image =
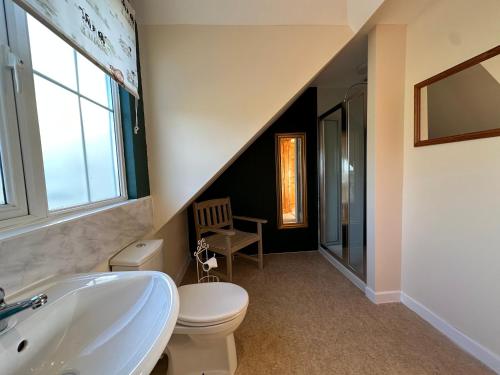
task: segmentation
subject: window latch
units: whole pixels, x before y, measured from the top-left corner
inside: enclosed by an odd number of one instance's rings
[[[20,70],[24,65],[24,61],[12,52],[9,46],[5,45],[1,45],[1,51],[5,66],[11,70],[13,75],[14,84],[16,93],[19,94],[22,92],[22,84],[20,76]]]

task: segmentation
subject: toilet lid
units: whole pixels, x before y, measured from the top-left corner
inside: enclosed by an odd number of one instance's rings
[[[249,299],[248,294],[246,290],[237,285],[231,283],[217,282],[212,283],[206,283],[185,285],[178,288],[180,304],[178,321],[182,323],[203,323],[212,324],[229,320],[237,315],[247,307]]]

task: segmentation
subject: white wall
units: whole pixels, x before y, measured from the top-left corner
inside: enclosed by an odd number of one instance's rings
[[[167,223],[158,230],[147,236],[150,238],[160,238],[164,240],[163,250],[164,260],[164,272],[173,278],[178,285],[180,284],[191,259],[189,249],[188,226],[187,211],[185,210],[176,215]]]
[[[144,89],[150,181],[154,205],[155,228],[160,228],[180,210],[232,160],[248,144],[278,115],[280,110],[294,99],[297,94],[352,36],[351,30],[345,26],[141,26],[139,32]]]
[[[192,0],[139,0],[134,3],[138,18],[140,24],[224,25],[342,25],[347,24],[347,7],[346,0],[249,0],[212,0],[208,1]]]
[[[405,94],[404,154],[403,239],[402,283],[404,292],[465,334],[500,357],[500,137],[417,148],[413,147],[413,85],[459,63],[498,45],[500,40],[500,0],[483,0],[479,3],[468,0],[442,0],[436,2],[408,25]]]
[[[348,23],[352,30],[356,32],[361,28],[370,17],[382,4],[386,0],[347,0],[347,17]]]
[[[367,286],[374,302],[392,302],[399,300],[399,292],[401,288],[401,253],[403,169],[403,123],[406,27],[402,25],[378,25],[370,32],[368,40],[368,81],[367,126]]]

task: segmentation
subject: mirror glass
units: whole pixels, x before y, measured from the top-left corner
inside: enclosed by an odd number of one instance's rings
[[[500,135],[500,57],[500,49],[496,55],[479,62],[481,55],[447,71],[416,86],[416,93],[419,97],[416,101],[419,116],[415,119],[419,126],[416,130],[416,140],[415,145],[433,144]]]
[[[303,227],[307,226],[306,187],[305,133],[294,133],[292,134],[276,134],[276,141],[277,186],[278,214],[278,228],[290,228]]]

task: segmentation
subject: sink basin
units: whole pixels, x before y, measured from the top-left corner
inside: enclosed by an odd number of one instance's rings
[[[37,286],[18,299],[45,292],[48,296],[48,303],[36,310],[26,310],[10,318],[8,328],[0,334],[0,374],[86,375],[107,374],[149,374],[162,354],[172,334],[179,313],[179,299],[176,286],[170,277],[160,272],[138,271],[87,274],[53,278]]]

